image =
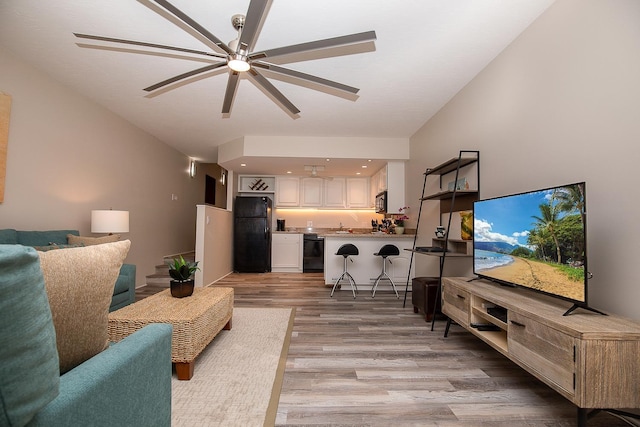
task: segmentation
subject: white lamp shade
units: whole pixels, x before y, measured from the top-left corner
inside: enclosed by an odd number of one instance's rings
[[[92,210],[91,215],[91,233],[120,233],[129,232],[129,211],[105,210]]]

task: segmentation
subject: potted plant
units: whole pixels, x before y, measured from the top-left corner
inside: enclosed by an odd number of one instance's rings
[[[169,274],[172,279],[170,282],[171,295],[174,297],[181,298],[193,295],[192,294],[194,289],[194,282],[193,275],[198,269],[198,262],[190,262],[185,260],[182,255],[172,260],[174,261],[168,263],[169,269]]]
[[[401,213],[394,217],[395,233],[398,234],[402,234],[404,233],[404,229],[405,221],[409,219],[409,218],[404,212],[405,210],[409,208],[410,207],[403,207],[398,210]]]

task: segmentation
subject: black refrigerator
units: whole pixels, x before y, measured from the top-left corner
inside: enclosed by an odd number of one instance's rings
[[[243,197],[239,196],[235,198],[234,213],[234,271],[242,273],[259,272],[271,272],[271,234],[272,200],[267,197]]]

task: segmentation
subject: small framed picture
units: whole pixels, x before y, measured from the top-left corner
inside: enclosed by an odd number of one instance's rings
[[[469,186],[465,177],[462,178],[460,178],[454,182],[454,181],[449,182],[448,185],[448,191],[453,191],[455,187],[456,191],[466,190],[470,187]]]

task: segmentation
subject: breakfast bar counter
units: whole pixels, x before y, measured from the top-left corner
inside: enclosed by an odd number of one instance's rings
[[[358,233],[358,232],[351,233],[347,232],[328,232],[326,233],[318,233],[318,235],[327,238],[340,238],[347,239],[351,238],[362,239],[373,239],[377,238],[390,239],[405,239],[412,240],[415,236],[412,234],[399,234],[379,232]]]
[[[404,249],[412,249],[414,236],[410,234],[362,233],[343,233],[330,232],[321,234],[325,239],[324,264],[325,285],[333,285],[343,272],[344,260],[342,256],[334,255],[341,246],[348,243],[354,244],[359,249],[359,255],[350,257],[354,263],[348,262],[348,271],[353,277],[360,290],[370,291],[376,279],[382,270],[382,257],[373,255],[385,245],[390,244],[397,246],[400,252],[398,256],[389,257],[387,263],[387,272],[394,282],[399,291],[404,288],[408,275],[411,257],[411,253]],[[382,280],[378,286],[377,292],[393,291],[388,280]],[[345,280],[342,290],[350,292],[350,287]],[[412,265],[412,278],[414,274]]]

